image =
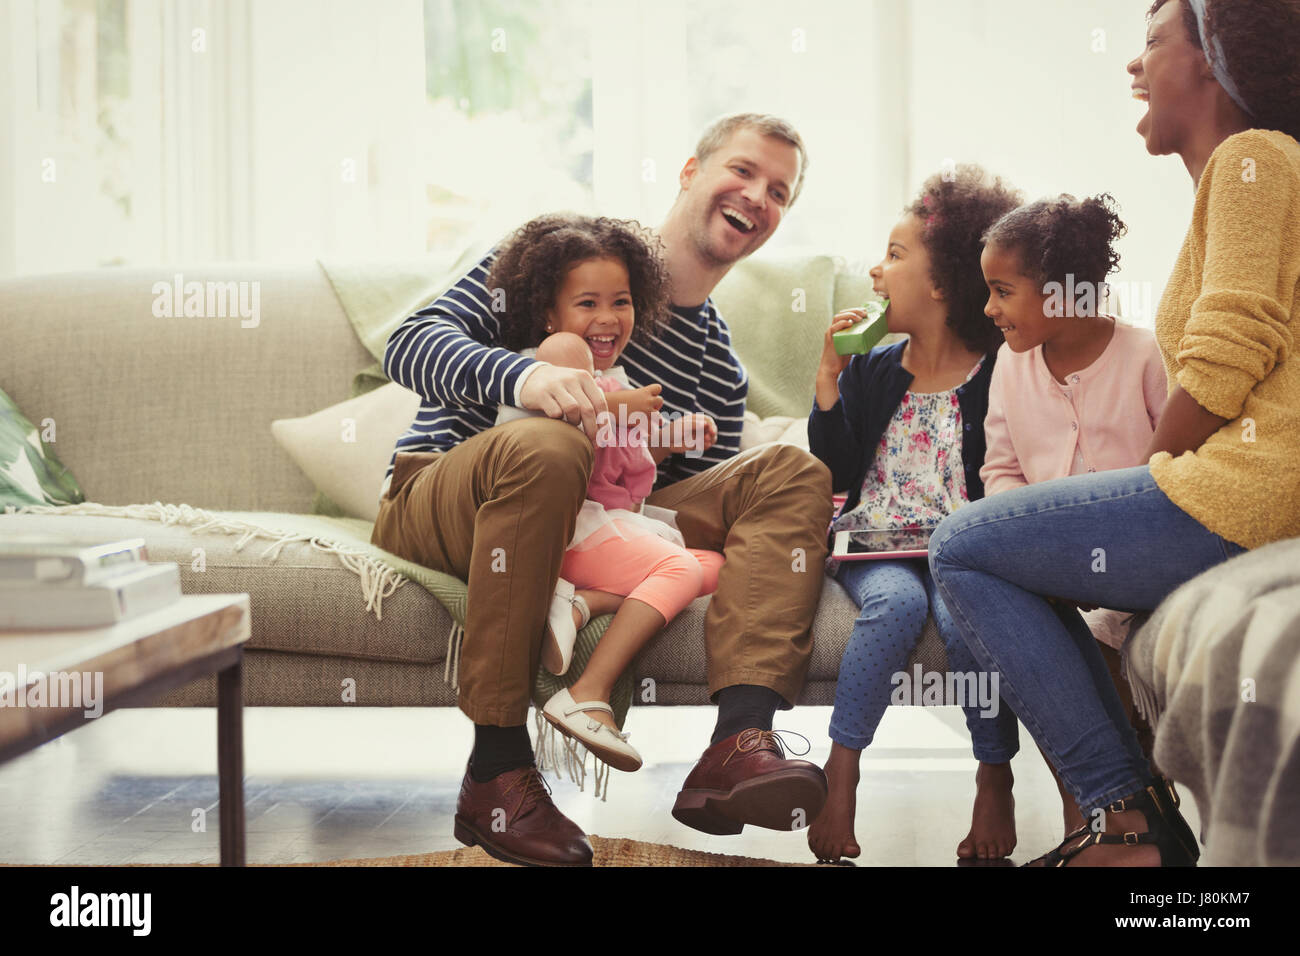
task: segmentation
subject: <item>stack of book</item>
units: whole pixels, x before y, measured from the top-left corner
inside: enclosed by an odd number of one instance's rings
[[[31,536],[0,540],[0,630],[85,628],[106,626],[162,608],[181,598],[179,570],[175,563],[148,563],[144,539],[127,539],[104,544],[79,543],[43,536]]]

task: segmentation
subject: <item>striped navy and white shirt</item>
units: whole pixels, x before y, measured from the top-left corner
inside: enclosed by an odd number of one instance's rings
[[[422,396],[422,404],[414,422],[399,439],[393,456],[400,452],[446,451],[494,424],[498,405],[517,405],[524,378],[540,363],[501,347],[500,323],[486,285],[495,249],[452,288],[399,325],[388,339],[383,364],[387,377]],[[748,383],[747,372],[731,348],[729,328],[710,300],[695,308],[675,307],[649,346],[630,340],[619,360],[634,388],[660,383],[665,417],[700,411],[713,417],[719,430],[716,443],[700,456],[671,455],[659,466],[657,486],[663,486],[701,472],[739,453]]]

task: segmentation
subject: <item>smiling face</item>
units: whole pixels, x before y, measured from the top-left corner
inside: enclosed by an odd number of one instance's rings
[[[908,214],[895,225],[889,236],[885,257],[869,271],[876,293],[890,302],[886,320],[889,331],[895,333],[911,332],[936,315],[943,321],[942,295],[933,285],[930,256],[922,240],[923,225],[916,216]]]
[[[799,171],[798,153],[793,144],[743,127],[736,130],[722,146],[701,162],[692,156],[680,175],[682,209],[696,253],[712,266],[728,266],[758,250],[775,231],[787,209]]]
[[[635,315],[627,267],[619,259],[587,259],[572,267],[567,274],[557,294],[554,307],[547,312],[548,330],[555,332],[570,332],[582,338],[590,349],[595,369],[606,370],[613,366],[633,333]]]
[[[1170,0],[1159,8],[1148,24],[1146,46],[1142,54],[1127,65],[1127,70],[1133,77],[1132,86],[1135,98],[1149,105],[1148,111],[1138,123],[1137,130],[1144,138],[1149,154],[1164,155],[1181,152],[1191,141],[1193,131],[1209,115],[1216,85],[1203,53],[1188,34],[1184,19],[1183,0]]]
[[[1043,343],[1057,326],[1056,319],[1046,316],[1044,307],[1049,297],[1042,290],[1039,283],[1023,274],[1021,256],[1017,250],[1006,248],[995,243],[988,243],[981,254],[981,267],[991,294],[984,310],[1003,333],[1007,346],[1016,352],[1025,352]]]

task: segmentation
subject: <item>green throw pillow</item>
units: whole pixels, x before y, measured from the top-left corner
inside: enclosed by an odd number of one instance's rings
[[[7,394],[0,390],[0,509],[9,506],[77,504],[85,501],[84,495],[72,474],[58,459],[49,446],[41,440],[38,430],[19,410]]]

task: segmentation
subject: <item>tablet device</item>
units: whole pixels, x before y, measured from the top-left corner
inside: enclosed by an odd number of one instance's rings
[[[843,561],[912,558],[925,558],[928,554],[929,541],[935,526],[917,526],[903,529],[840,531],[835,534],[832,558]]]

